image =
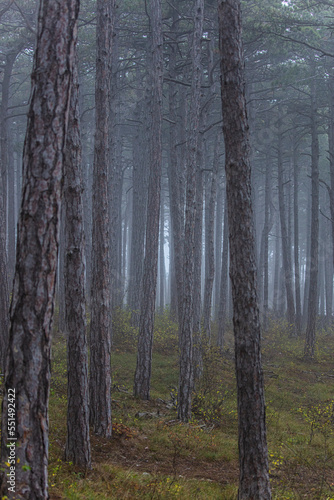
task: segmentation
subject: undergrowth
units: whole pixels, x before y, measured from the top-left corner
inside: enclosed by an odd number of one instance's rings
[[[64,460],[64,448],[66,436],[66,353],[65,340],[59,334],[54,337],[50,405],[50,450],[49,473],[50,499],[101,499],[221,499],[231,500],[237,498],[238,476],[237,412],[232,333],[227,332],[224,354],[215,348],[215,338],[211,338],[211,343],[203,342],[203,368],[201,380],[197,381],[193,396],[193,418],[189,424],[181,424],[176,417],[176,408],[178,377],[178,338],[177,325],[169,319],[168,311],[156,318],[150,401],[140,401],[132,396],[133,379],[136,361],[137,330],[131,326],[130,312],[118,311],[114,316],[112,365],[113,373],[112,405],[113,409],[113,438],[108,440],[91,435],[93,466],[92,471],[85,471]],[[273,500],[306,499],[334,500],[334,402],[333,398],[334,374],[332,355],[334,348],[334,332],[323,331],[318,334],[315,360],[311,363],[303,360],[303,338],[291,337],[289,329],[284,325],[273,322],[262,340],[262,347],[266,399],[267,431]]]

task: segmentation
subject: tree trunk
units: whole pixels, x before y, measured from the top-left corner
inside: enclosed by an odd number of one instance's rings
[[[244,65],[242,49],[240,0],[224,0],[219,2],[219,22],[220,44],[223,123],[226,157],[227,198],[230,236],[230,270],[233,299],[237,387],[238,397],[239,437],[239,453],[240,473],[238,499],[271,499],[268,465],[268,455],[266,437],[264,392],[260,348],[260,326],[256,284],[256,255],[251,197],[251,171],[249,157],[249,136],[244,87]]]
[[[8,343],[9,323],[9,296],[7,268],[6,236],[6,230],[4,204],[2,177],[0,174],[0,329],[1,333],[0,338],[0,366],[3,374],[4,373],[7,347]]]
[[[159,306],[160,314],[163,314],[165,306],[165,259],[164,245],[165,241],[164,233],[165,219],[164,195],[162,190],[161,195],[161,203],[160,238],[159,260],[160,274],[160,285],[159,302]]]
[[[301,304],[300,281],[299,247],[299,201],[298,196],[299,192],[298,177],[298,147],[295,139],[293,145],[293,158],[294,180],[294,255],[295,277],[295,287],[296,309],[296,331],[297,335],[301,335],[302,323]]]
[[[150,0],[150,18],[152,25],[152,31],[151,35],[152,43],[151,78],[152,89],[151,104],[150,169],[148,196],[145,253],[142,296],[139,329],[137,361],[134,384],[134,395],[143,399],[148,400],[150,396],[150,386],[152,355],[154,320],[157,279],[159,236],[160,195],[162,163],[162,139],[161,135],[162,119],[162,82],[163,72],[161,0]]]
[[[137,133],[133,139],[133,148],[132,195],[132,223],[131,238],[130,259],[129,282],[128,305],[131,311],[131,321],[133,326],[139,327],[140,302],[142,287],[143,268],[145,241],[145,222],[147,210],[147,179],[146,156],[143,152],[142,146],[144,133],[138,125]],[[136,108],[135,119],[139,121],[140,114],[140,110]]]
[[[194,27],[192,51],[192,73],[191,98],[189,120],[191,124],[187,145],[187,171],[186,194],[185,229],[184,238],[183,290],[182,317],[180,327],[180,369],[178,399],[178,418],[186,423],[191,417],[191,404],[193,385],[193,316],[194,294],[194,255],[195,237],[194,232],[196,213],[196,166],[199,123],[202,67],[201,68],[201,41],[203,29],[204,7],[204,0],[196,0],[195,6]]]
[[[263,246],[264,253],[263,258],[263,331],[267,331],[268,327],[269,286],[269,233],[272,226],[272,223],[270,215],[270,208],[271,186],[271,168],[269,154],[266,157],[265,189],[265,217],[263,231],[263,237],[264,241]]]
[[[2,179],[3,215],[4,226],[6,246],[7,248],[8,232],[7,194],[7,181],[9,165],[8,134],[8,123],[7,119],[9,102],[10,82],[14,63],[17,56],[17,51],[13,51],[6,55],[3,73],[3,78],[1,84],[0,126],[0,150],[1,170],[0,174]],[[9,274],[11,282],[13,275],[13,267],[15,264],[12,259],[12,255],[8,255],[7,262],[7,273]]]
[[[173,246],[174,274],[175,275],[178,323],[180,328],[182,317],[183,289],[183,261],[184,239],[184,206],[182,193],[183,187],[182,179],[183,175],[181,171],[183,164],[177,153],[177,144],[179,141],[178,131],[175,123],[177,123],[177,90],[174,83],[170,82],[168,86],[169,114],[172,122],[169,126],[169,183],[170,211],[173,234],[172,240]],[[175,43],[170,45],[169,67],[170,79],[176,79],[176,53],[178,49]],[[176,31],[178,24],[178,14],[173,7],[173,22],[171,30]]]
[[[282,241],[282,253],[284,277],[287,302],[287,316],[288,326],[291,334],[293,334],[295,330],[295,314],[294,299],[292,285],[293,280],[291,260],[291,248],[289,245],[289,234],[286,213],[286,208],[284,196],[283,167],[282,134],[279,129],[278,138],[278,189],[279,207]],[[281,116],[279,116],[279,123],[281,120]]]
[[[65,452],[65,459],[85,468],[91,468],[91,459],[89,426],[88,352],[87,347],[86,328],[85,293],[85,273],[83,199],[82,168],[81,157],[80,118],[78,96],[79,89],[78,84],[77,69],[76,64],[73,73],[73,82],[70,106],[68,132],[66,142],[63,199],[65,245],[64,280],[65,310],[65,323],[67,343],[68,397],[67,418],[67,438]]]
[[[95,134],[93,184],[93,196],[92,265],[90,347],[90,421],[96,434],[106,437],[111,437],[112,430],[111,409],[111,307],[109,237],[109,227],[108,186],[109,140],[110,87],[113,27],[112,19],[114,0],[97,0],[97,54],[96,61],[95,114]]]
[[[203,174],[201,169],[197,169],[196,180],[196,212],[194,234],[194,263],[193,298],[193,375],[194,381],[199,380],[203,370],[202,351],[201,313],[202,303],[202,289],[201,285],[202,269],[202,256],[203,220]],[[199,137],[198,160],[198,165],[202,165],[202,142]]]
[[[217,344],[222,353],[224,344],[224,337],[226,325],[226,319],[228,307],[227,300],[228,302],[228,255],[229,251],[228,246],[228,214],[226,196],[225,197],[224,219],[223,240],[223,246],[221,258],[221,267],[220,290],[219,312],[218,317],[218,331]]]
[[[315,339],[316,321],[318,310],[318,278],[319,244],[319,144],[317,118],[316,97],[316,92],[314,80],[311,80],[311,154],[312,161],[311,170],[311,196],[312,200],[311,205],[311,237],[310,260],[310,281],[308,299],[308,308],[306,334],[304,353],[306,358],[313,358],[315,351]]]
[[[110,162],[109,189],[110,231],[110,257],[111,279],[112,301],[112,309],[123,306],[123,277],[120,271],[122,268],[121,261],[121,252],[118,251],[122,246],[121,213],[120,207],[122,203],[122,138],[120,132],[121,102],[120,104],[119,85],[120,73],[118,65],[119,55],[118,14],[119,9],[114,3],[114,12],[112,13],[114,22],[114,32],[112,52],[112,63],[111,96],[110,131],[109,137],[110,143]]]
[[[215,239],[215,271],[214,294],[214,302],[215,320],[218,320],[219,304],[220,279],[221,273],[221,266],[222,262],[221,258],[222,246],[223,220],[223,201],[224,197],[223,192],[223,188],[221,184],[221,180],[218,175],[217,195],[216,216]],[[219,157],[218,160],[219,163]]]
[[[72,70],[79,4],[77,0],[55,1],[43,0],[40,5],[38,21],[37,40],[32,77],[32,90],[23,157],[23,187],[17,246],[17,255],[13,294],[10,313],[11,322],[2,418],[2,459],[1,496],[40,499],[48,498],[47,468],[48,462],[48,407],[50,380],[50,362],[51,334],[54,305],[57,259],[61,188]],[[8,479],[8,468],[6,464],[13,459],[15,470],[14,486]],[[13,421],[7,419],[15,407],[15,417]]]
[[[330,203],[331,224],[332,242],[332,271],[334,267],[334,69],[332,66],[330,70],[329,87],[329,93],[330,101],[329,110],[330,112],[328,130],[329,159],[330,179],[329,199]],[[333,287],[333,276],[332,274],[331,287]],[[330,310],[332,314],[332,300],[331,302]],[[330,294],[333,299],[333,288]]]
[[[208,338],[211,339],[211,321],[212,299],[214,275],[215,271],[214,252],[214,221],[217,187],[218,163],[218,139],[216,139],[214,158],[213,169],[211,181],[208,210],[208,223],[206,226],[206,249],[207,261],[205,281],[204,303],[203,312],[203,329]]]

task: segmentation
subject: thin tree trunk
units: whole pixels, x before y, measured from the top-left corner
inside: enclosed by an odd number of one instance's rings
[[[7,268],[6,236],[6,230],[4,204],[2,178],[0,175],[0,328],[1,332],[0,339],[0,364],[2,373],[4,373],[9,330],[9,296]]]
[[[230,236],[230,270],[233,298],[236,368],[238,399],[239,437],[239,457],[240,471],[238,499],[271,499],[269,478],[268,455],[266,437],[264,391],[260,347],[260,324],[256,285],[256,255],[251,195],[251,171],[249,157],[249,135],[244,86],[244,66],[241,35],[241,16],[239,0],[219,0],[219,22],[220,44],[223,123],[226,157],[227,198]]]
[[[279,283],[280,259],[280,230],[279,219],[279,215],[276,211],[275,235],[275,255],[274,272],[273,295],[273,309],[276,317],[278,317],[279,313],[280,292]]]
[[[270,216],[270,207],[271,185],[271,168],[269,155],[267,155],[266,162],[265,190],[265,218],[263,232],[264,241],[263,272],[263,331],[267,331],[268,327],[268,314],[269,292],[269,233],[272,226],[272,222]]]
[[[150,18],[152,25],[152,50],[151,73],[152,92],[151,103],[151,118],[152,116],[150,143],[150,173],[148,193],[148,199],[146,233],[145,254],[143,280],[143,286],[139,327],[137,362],[134,383],[134,395],[143,399],[149,400],[150,394],[150,387],[155,307],[157,278],[159,235],[160,196],[162,163],[162,139],[161,135],[162,119],[162,82],[163,72],[161,0],[150,0]]]
[[[94,156],[92,217],[93,221],[92,236],[92,267],[91,300],[90,345],[90,421],[96,434],[106,437],[111,437],[112,430],[111,409],[111,307],[109,237],[108,176],[108,166],[110,157],[109,148],[110,79],[111,73],[113,26],[112,16],[114,5],[114,0],[97,0],[97,27],[96,31],[97,41],[96,70],[95,105],[95,133]]]
[[[170,118],[172,122],[169,126],[169,184],[170,210],[173,234],[172,232],[174,271],[174,276],[176,287],[177,311],[179,327],[180,327],[182,318],[183,290],[183,261],[184,235],[184,206],[182,192],[184,182],[180,181],[184,173],[179,171],[184,167],[177,153],[177,144],[179,141],[178,131],[175,123],[177,123],[177,90],[174,83],[170,82],[168,86],[169,112]],[[176,79],[176,57],[177,47],[174,43],[170,45],[169,70],[171,79]],[[178,14],[174,7],[172,13],[173,19],[172,30],[175,31],[178,25]]]
[[[279,207],[282,241],[282,251],[283,267],[285,284],[287,303],[287,316],[288,326],[291,334],[293,334],[295,330],[295,314],[294,299],[292,285],[291,247],[289,245],[289,235],[286,212],[286,207],[284,195],[283,166],[282,134],[279,131],[278,138],[278,189]],[[281,115],[278,119],[281,120]]]
[[[48,498],[47,466],[48,462],[48,410],[50,379],[50,353],[56,277],[61,190],[64,153],[75,46],[79,5],[77,0],[58,1],[42,0],[39,11],[36,48],[32,76],[32,89],[23,157],[23,187],[17,246],[17,256],[12,300],[10,313],[11,319],[2,419],[2,454],[1,497],[40,499]],[[8,464],[14,458],[15,482],[8,481]],[[15,425],[9,425],[8,416],[15,407]]]
[[[304,352],[306,358],[313,358],[315,351],[316,321],[318,310],[318,278],[319,256],[319,142],[317,124],[316,91],[314,80],[311,80],[311,156],[312,160],[311,173],[311,195],[312,199],[311,210],[311,237],[310,260],[310,282],[308,300],[308,309],[306,333]]]
[[[159,263],[160,267],[160,284],[159,305],[160,313],[163,314],[165,306],[165,280],[166,276],[165,269],[165,256],[164,247],[165,239],[164,234],[165,218],[164,195],[163,190],[161,193],[161,203],[160,238],[160,246],[159,255],[160,259]]]
[[[221,273],[221,266],[222,262],[221,258],[222,246],[223,220],[223,188],[218,174],[217,196],[216,213],[215,242],[215,271],[214,294],[214,307],[215,315],[214,313],[215,320],[218,320],[219,304],[220,279]]]
[[[207,263],[205,281],[204,303],[203,314],[203,329],[208,338],[211,339],[211,318],[212,302],[213,284],[215,271],[214,252],[214,218],[216,201],[217,187],[218,163],[218,139],[216,139],[213,169],[211,181],[208,211],[208,223],[206,226],[206,247]]]
[[[194,240],[195,244],[194,251],[194,276],[193,285],[194,289],[193,306],[193,373],[194,381],[199,380],[201,376],[203,368],[202,351],[201,313],[202,299],[201,287],[202,267],[202,253],[203,221],[203,172],[198,168],[196,176],[196,212],[194,234]],[[198,165],[201,165],[202,161],[202,142],[199,138],[198,159]]]
[[[299,200],[298,193],[299,195],[298,173],[298,147],[295,138],[293,146],[293,157],[294,179],[294,255],[295,277],[295,287],[296,309],[296,331],[297,335],[301,335],[302,323],[301,304],[300,281],[299,247]]]
[[[68,403],[67,412],[67,437],[65,451],[65,459],[86,468],[91,468],[91,457],[89,427],[89,397],[88,374],[88,354],[86,334],[85,287],[85,273],[83,199],[82,169],[81,160],[80,116],[79,112],[77,70],[76,64],[73,71],[73,83],[71,95],[68,132],[66,142],[64,180],[64,188],[63,192],[64,204],[65,259],[64,268],[65,323],[67,342]]]
[[[220,290],[219,312],[218,317],[218,331],[217,344],[222,353],[224,344],[224,338],[226,326],[226,319],[228,307],[227,300],[228,302],[228,255],[229,251],[228,244],[228,236],[229,232],[228,227],[228,214],[226,196],[225,197],[224,219],[223,240],[223,246],[221,258],[221,267]]]
[[[131,311],[131,321],[133,326],[139,327],[140,305],[140,298],[141,298],[145,241],[145,222],[147,210],[147,180],[146,157],[142,152],[143,132],[139,126],[136,135],[133,139],[133,154],[132,189],[132,223],[131,238],[130,259],[129,282],[128,305]],[[140,112],[137,108],[135,115],[135,120],[139,120]]]

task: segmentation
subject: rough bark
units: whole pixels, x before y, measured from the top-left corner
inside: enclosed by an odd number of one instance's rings
[[[183,257],[184,235],[184,206],[182,193],[183,187],[182,176],[184,175],[180,171],[183,165],[177,153],[177,144],[179,141],[178,131],[175,123],[177,123],[177,98],[178,92],[174,83],[170,82],[168,86],[168,97],[169,113],[171,122],[169,126],[169,184],[170,212],[173,235],[172,237],[173,249],[174,273],[176,286],[176,298],[178,321],[180,326],[182,317],[183,289]],[[171,79],[176,79],[176,54],[178,49],[175,44],[170,44],[169,67],[169,75]],[[172,10],[173,22],[171,30],[176,31],[178,26],[178,15],[175,9]]]
[[[119,85],[120,73],[118,65],[119,55],[119,46],[118,23],[119,18],[117,6],[114,3],[114,10],[113,14],[114,24],[114,32],[112,54],[111,104],[110,123],[111,134],[109,134],[111,158],[110,159],[109,192],[110,226],[110,255],[112,302],[112,309],[123,306],[123,283],[121,255],[122,243],[121,214],[122,192],[122,138],[120,132],[121,102],[120,104]]]
[[[148,192],[148,198],[146,232],[145,253],[142,296],[139,326],[137,361],[134,384],[134,395],[143,399],[149,399],[150,393],[150,386],[153,338],[154,319],[156,296],[159,237],[160,191],[162,164],[162,140],[161,136],[162,120],[162,82],[163,72],[161,0],[150,0],[150,18],[152,29],[151,37],[152,43],[151,82],[152,86],[151,105],[150,166],[150,172]]]
[[[89,428],[89,398],[88,375],[88,354],[86,334],[85,285],[84,225],[83,208],[83,194],[79,113],[77,70],[76,64],[73,73],[73,83],[71,95],[68,130],[66,141],[64,178],[63,205],[65,223],[64,228],[65,237],[64,248],[64,284],[65,306],[65,326],[67,341],[68,404],[67,411],[67,436],[65,452],[65,459],[86,468],[91,468],[91,458]]]
[[[67,125],[69,101],[79,5],[78,0],[65,0],[57,2],[45,0],[40,3],[38,22],[37,41],[32,76],[32,90],[23,157],[23,186],[17,245],[17,255],[12,302],[10,312],[11,322],[2,418],[2,466],[4,470],[1,479],[1,496],[13,497],[7,480],[8,438],[15,438],[16,472],[15,498],[48,499],[47,467],[48,459],[48,401],[49,397],[51,333],[54,304],[58,243],[60,204],[64,149]],[[13,392],[15,390],[15,432],[8,429],[7,421]]]
[[[95,133],[93,179],[93,197],[92,210],[93,214],[92,251],[91,316],[90,333],[90,421],[96,434],[106,437],[110,437],[112,432],[111,405],[111,309],[109,237],[108,178],[108,167],[110,155],[109,151],[110,87],[113,27],[112,18],[114,0],[97,0],[97,44],[96,67],[95,106]]]
[[[236,367],[238,402],[239,434],[239,455],[240,473],[238,499],[271,499],[268,466],[268,457],[266,437],[264,393],[260,346],[260,326],[256,284],[256,262],[254,230],[251,196],[251,171],[249,157],[249,133],[246,109],[244,82],[244,67],[241,34],[240,0],[219,1],[220,50],[222,77],[221,81],[222,91],[223,126],[226,156],[226,172],[230,251],[230,271],[233,299]]]
[[[201,84],[201,41],[203,29],[204,5],[204,0],[196,0],[195,7],[194,26],[192,50],[192,73],[191,96],[189,119],[191,126],[188,134],[187,149],[186,198],[185,226],[184,241],[183,288],[182,317],[180,327],[180,369],[178,399],[178,418],[186,423],[191,418],[191,404],[193,385],[193,315],[194,293],[194,232],[196,212],[196,164],[199,123]]]

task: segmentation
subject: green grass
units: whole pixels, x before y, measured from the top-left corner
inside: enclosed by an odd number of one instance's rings
[[[177,421],[175,408],[169,402],[178,382],[178,358],[175,346],[175,327],[165,315],[159,319],[153,359],[151,400],[146,403],[132,397],[132,389],[136,359],[133,328],[125,327],[125,338],[119,333],[119,343],[115,342],[112,356],[113,386],[112,390],[114,435],[110,441],[92,436],[93,470],[86,472],[62,460],[66,436],[66,351],[63,338],[57,337],[53,346],[53,362],[50,404],[50,450],[49,479],[51,499],[180,499],[237,499],[238,459],[236,395],[233,355],[233,338],[231,332],[227,335],[227,349],[222,359],[216,350],[206,346],[205,350],[203,379],[196,385],[193,422],[182,424]],[[333,406],[334,368],[332,359],[334,348],[334,332],[318,334],[317,353],[313,363],[303,361],[303,338],[288,338],[282,326],[274,323],[263,339],[263,352],[267,413],[267,431],[273,499],[334,499],[334,443]],[[174,348],[168,343],[168,336],[172,336]],[[129,318],[121,318],[124,327]]]

